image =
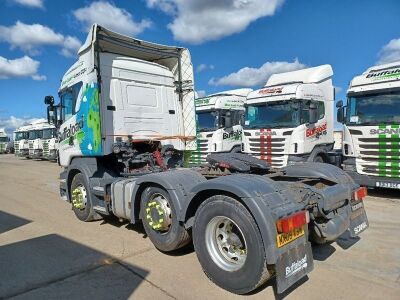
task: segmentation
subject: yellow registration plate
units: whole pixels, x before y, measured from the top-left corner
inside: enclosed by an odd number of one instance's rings
[[[304,235],[304,230],[302,226],[301,228],[297,228],[292,231],[289,233],[282,233],[277,235],[277,247],[279,248],[287,244],[300,237]]]

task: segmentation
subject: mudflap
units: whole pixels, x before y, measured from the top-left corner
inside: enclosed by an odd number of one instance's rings
[[[305,276],[312,271],[314,266],[313,261],[313,257],[310,242],[307,241],[303,244],[299,244],[298,246],[294,247],[280,255],[280,256],[276,264],[276,276],[277,290],[278,294],[282,293],[299,280]]]
[[[358,236],[358,235],[369,227],[369,224],[365,209],[364,210],[364,205],[362,201],[355,203],[353,202],[351,205],[350,226],[348,230],[350,234],[350,237],[354,237]]]

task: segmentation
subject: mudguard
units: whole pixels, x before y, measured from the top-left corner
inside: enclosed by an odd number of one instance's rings
[[[298,203],[292,198],[290,194],[285,193],[285,186],[266,177],[257,175],[241,174],[237,174],[204,181],[196,186],[190,191],[194,194],[192,201],[197,201],[201,202],[205,200],[195,196],[205,191],[213,191],[214,195],[222,192],[226,192],[234,195],[239,198],[253,216],[260,230],[266,252],[268,264],[275,264],[280,256],[288,250],[288,247],[295,247],[300,244],[305,243],[307,234],[290,243],[287,247],[277,248],[276,243],[276,220],[282,217],[304,209],[304,205]]]
[[[175,170],[150,174],[140,176],[136,181],[136,185],[133,191],[131,201],[132,201],[131,210],[131,223],[135,223],[139,218],[140,196],[141,196],[139,192],[141,187],[148,184],[153,184],[161,186],[168,191],[169,195],[170,195],[177,212],[179,221],[184,221],[184,212],[183,207],[187,206],[187,204],[192,197],[190,190],[195,186],[207,180],[202,175],[189,169],[181,169],[179,170]]]

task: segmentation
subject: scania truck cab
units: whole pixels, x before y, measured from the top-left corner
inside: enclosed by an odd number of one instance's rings
[[[28,135],[29,143],[29,158],[34,159],[38,159],[43,158],[43,143],[47,140],[47,136],[51,137],[51,131],[54,127],[54,125],[52,125],[48,124],[47,120],[43,119],[39,119],[31,124],[32,126],[29,132],[29,137]],[[45,132],[46,134],[46,139],[44,136]]]
[[[15,131],[14,134],[14,141],[15,155],[21,157],[28,157],[29,155],[29,130],[30,130],[32,126],[30,125],[25,125],[27,126],[22,126]]]
[[[59,91],[60,104],[55,104],[52,96],[45,96],[49,123],[57,124],[59,131],[59,163],[63,168],[60,178],[60,193],[62,198],[71,203],[72,209],[78,219],[84,221],[97,220],[109,214],[133,223],[141,222],[148,237],[157,248],[163,251],[173,251],[193,241],[196,253],[202,267],[212,281],[226,290],[239,294],[248,293],[276,274],[278,294],[283,292],[313,269],[313,259],[309,238],[321,243],[334,240],[348,229],[353,237],[367,228],[368,223],[362,203],[362,190],[339,168],[326,164],[308,164],[291,166],[276,173],[263,161],[241,153],[218,153],[207,156],[208,165],[191,168],[183,167],[196,147],[196,127],[193,68],[189,51],[185,48],[161,45],[135,39],[113,32],[95,24],[91,28],[86,41],[78,52],[79,58],[63,77]],[[352,218],[351,204],[356,207],[358,215]],[[57,107],[61,107],[61,116],[57,118]],[[99,239],[106,241],[100,234]]]
[[[193,164],[197,164],[206,162],[206,156],[211,153],[241,152],[241,143],[242,127],[244,112],[244,103],[247,95],[252,89],[238,89],[222,92],[201,98],[195,99],[196,113],[197,135],[197,149],[192,154],[191,160]]]
[[[343,106],[342,102],[338,102],[338,121],[343,123],[343,169],[355,179],[359,184],[370,187],[379,187],[400,189],[400,160],[399,155],[400,141],[400,61],[392,63],[370,67],[363,73],[353,78],[347,92],[347,104]]]
[[[243,143],[242,148],[243,152],[257,157],[268,162],[273,168],[279,168],[299,162],[309,161],[316,162],[331,162],[330,154],[334,144],[333,130],[334,88],[332,82],[333,71],[330,65],[320,66],[296,71],[271,75],[264,88],[251,92],[246,98],[246,118],[242,134]]]
[[[6,133],[5,130],[1,129],[0,130],[0,154],[8,153],[7,152],[8,145],[10,141],[10,139]]]
[[[57,131],[54,125],[49,125],[48,128],[43,129],[42,144],[43,154],[43,158],[49,160],[57,160],[58,150],[58,144]]]

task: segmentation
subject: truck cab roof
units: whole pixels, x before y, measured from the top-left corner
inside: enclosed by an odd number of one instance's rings
[[[393,63],[378,65],[369,68],[361,74],[356,76],[351,80],[347,93],[351,95],[355,93],[370,93],[376,91],[396,88],[400,88],[400,61],[393,62]]]
[[[333,95],[331,96],[325,87],[332,87],[332,81],[333,71],[331,65],[323,65],[321,66],[295,71],[277,74],[273,74],[269,79],[264,87],[249,94],[247,98],[247,103],[258,103],[274,101],[302,99],[319,100],[333,100]]]
[[[244,89],[240,89],[225,91],[213,94],[206,97],[195,99],[196,110],[199,111],[221,109],[244,110],[244,104],[246,97],[253,89],[249,89],[245,88]]]

